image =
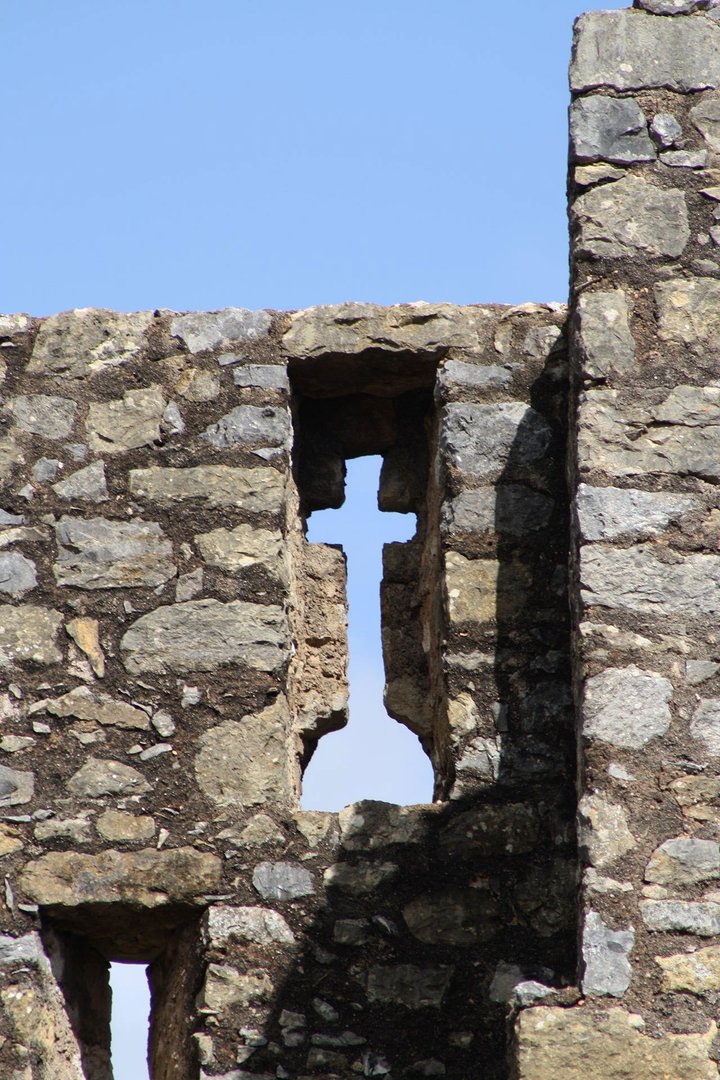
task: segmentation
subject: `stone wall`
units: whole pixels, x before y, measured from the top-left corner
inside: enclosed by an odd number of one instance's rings
[[[116,959],[147,963],[152,992],[150,1055],[153,1080],[218,1080],[445,1076],[454,1080],[718,1078],[717,1004],[720,992],[720,776],[720,555],[720,367],[720,11],[711,0],[645,0],[634,10],[590,13],[577,22],[571,74],[571,306],[340,305],[290,313],[236,309],[203,313],[74,311],[47,318],[0,316],[0,1076],[15,1080],[110,1080],[108,963]],[[380,509],[417,514],[415,538],[385,547],[382,611],[387,710],[417,735],[435,770],[435,803],[412,808],[365,801],[335,814],[300,810],[301,776],[320,738],[347,722],[345,561],[340,549],[306,542],[307,515],[343,503],[346,459],[381,454]]]

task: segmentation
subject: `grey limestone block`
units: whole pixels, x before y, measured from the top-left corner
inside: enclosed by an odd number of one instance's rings
[[[108,493],[105,474],[105,466],[103,461],[99,460],[87,466],[72,473],[63,480],[53,485],[53,491],[63,499],[72,500],[78,499],[96,503],[108,500]]]
[[[720,904],[712,902],[669,900],[645,900],[640,902],[640,910],[644,925],[651,931],[675,933],[688,933],[703,937],[712,937],[720,934]]]
[[[216,449],[259,446],[268,447],[280,447],[288,445],[292,434],[292,428],[288,409],[270,406],[240,405],[211,425],[200,435],[200,439]]]
[[[720,27],[706,19],[659,19],[650,13],[634,10],[590,12],[581,16],[576,23],[570,78],[573,92],[581,92],[605,86],[623,90],[659,87],[688,92],[720,86]]]
[[[409,1009],[439,1008],[451,981],[454,971],[453,966],[443,966],[421,967],[410,964],[401,965],[375,965],[369,968],[366,975],[366,989],[370,1003],[393,1004],[400,1004]]]
[[[714,841],[682,836],[667,840],[654,851],[645,869],[645,880],[655,884],[674,886],[684,886],[714,880],[720,877],[720,845]]]
[[[21,607],[10,605],[0,605],[0,668],[27,661],[44,664],[56,663],[62,661],[62,654],[57,645],[57,634],[63,622],[63,616],[53,609],[25,604]]]
[[[10,553],[0,552],[0,593],[4,593],[13,597],[19,598],[35,588],[37,584],[37,576],[35,563],[21,554],[16,552]]]
[[[650,492],[634,489],[622,489],[613,487],[599,488],[581,484],[577,488],[576,505],[581,536],[588,541],[605,541],[626,538],[640,539],[658,535],[663,532],[672,521],[677,521],[703,504],[691,496],[662,492]]]
[[[507,470],[522,470],[532,467],[545,456],[552,438],[552,432],[545,418],[532,407],[521,402],[505,402],[496,404],[448,404],[441,412],[441,448],[450,464],[464,476],[495,481]]]
[[[720,94],[703,95],[698,103],[691,108],[689,115],[695,127],[699,130],[707,144],[715,151],[720,150]]]
[[[256,866],[253,875],[253,884],[258,893],[266,900],[281,901],[288,901],[301,898],[313,894],[315,890],[313,877],[309,870],[297,863],[283,862],[262,862]]]
[[[583,707],[583,735],[590,739],[597,739],[615,746],[636,749],[643,747],[653,738],[663,735],[669,729],[671,718],[669,703],[673,689],[669,680],[653,672],[643,671],[633,664],[623,668],[611,668],[586,680]]]
[[[78,309],[52,316],[42,321],[27,370],[32,375],[57,375],[69,378],[84,378],[111,367],[122,365],[139,357],[145,345],[145,336],[152,323],[153,313],[148,311],[127,314],[97,309]]]
[[[705,698],[699,700],[694,712],[690,726],[690,734],[703,743],[706,753],[712,756],[720,756],[720,698]]]
[[[583,294],[577,302],[577,329],[576,342],[581,373],[591,379],[603,379],[613,374],[623,374],[636,370],[636,352],[634,339],[630,327],[628,302],[624,290],[617,289],[610,291],[599,291]]]
[[[273,671],[281,667],[288,659],[289,635],[286,613],[278,606],[236,601],[224,603],[214,599],[204,599],[161,607],[142,616],[128,629],[121,641],[124,667],[132,674],[147,672],[182,674],[213,671],[226,664],[243,663],[258,670]]]
[[[708,9],[717,6],[719,0],[635,0],[634,6],[657,15],[680,15],[692,13],[696,11]]]
[[[13,399],[9,405],[18,428],[46,439],[56,440],[68,438],[72,431],[77,404],[73,401],[67,398],[41,394],[21,395]]]
[[[255,341],[268,335],[272,322],[272,317],[269,311],[230,307],[219,311],[209,312],[193,312],[175,316],[170,325],[170,334],[179,337],[193,353],[222,348],[237,342]]]
[[[641,254],[653,257],[681,255],[689,240],[690,232],[685,196],[682,191],[658,187],[636,176],[630,175],[618,181],[591,189],[576,199],[570,212],[578,230],[576,253],[617,258]]]
[[[222,465],[201,465],[182,468],[167,468],[154,466],[146,469],[131,470],[129,479],[131,494],[161,505],[190,501],[209,508],[238,507],[254,513],[280,513],[284,504],[286,480],[282,473],[270,467],[240,468]]]
[[[582,548],[580,563],[582,599],[586,606],[592,605],[656,616],[663,619],[670,615],[693,617],[720,614],[720,557],[712,555],[675,556],[674,561],[660,561],[651,547],[642,546],[619,550],[603,545]]]
[[[675,168],[704,169],[707,163],[708,153],[704,150],[667,150],[659,155],[660,162],[664,165]]]
[[[602,161],[623,165],[655,160],[656,150],[648,133],[647,122],[643,112],[636,100],[632,98],[615,98],[602,95],[591,95],[575,100],[570,108],[570,134],[572,151],[576,160],[583,163]]]
[[[669,113],[659,113],[654,116],[650,125],[650,132],[652,136],[662,148],[671,148],[678,140],[682,138],[683,132],[682,126],[675,116]]]
[[[518,537],[534,533],[547,527],[555,506],[555,501],[549,496],[521,484],[502,484],[492,488],[483,488],[461,492],[458,496],[442,505],[442,527],[451,535],[464,532],[496,532]]]
[[[582,983],[583,993],[616,997],[622,997],[631,984],[632,970],[629,960],[629,955],[634,945],[635,935],[632,928],[625,930],[613,930],[606,925],[598,913],[591,911],[586,914],[583,931],[582,950],[584,969]]]
[[[103,518],[84,519],[65,516],[56,525],[58,556],[53,568],[58,585],[90,589],[156,586],[163,584],[176,574],[172,545],[165,537],[160,525],[154,522],[136,521],[116,521]]]

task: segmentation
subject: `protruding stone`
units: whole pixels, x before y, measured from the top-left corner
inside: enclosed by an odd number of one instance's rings
[[[632,972],[628,957],[633,947],[635,935],[633,930],[613,930],[606,925],[599,914],[591,911],[586,915],[583,934],[583,952],[584,970],[582,985],[584,993],[589,994],[622,997],[630,985]]]
[[[714,94],[703,97],[690,111],[690,117],[694,125],[701,133],[712,150],[716,151],[720,150],[720,95]]]
[[[166,404],[161,386],[156,385],[143,389],[132,389],[125,392],[122,399],[90,404],[86,424],[88,444],[94,452],[107,454],[120,454],[132,449],[159,443],[161,436],[161,423]]]
[[[577,491],[577,509],[581,535],[587,541],[605,541],[623,538],[642,539],[659,535],[673,522],[681,520],[685,515],[701,508],[701,503],[693,497],[663,492],[648,492],[643,490],[611,487],[598,488],[580,484]]]
[[[643,921],[647,929],[655,932],[687,933],[703,937],[713,937],[720,934],[720,904],[713,902],[703,902],[672,900],[655,900],[650,899],[641,901],[640,910]]]
[[[49,714],[60,717],[72,717],[82,720],[93,720],[105,726],[112,726],[128,730],[150,730],[150,722],[146,712],[126,702],[116,700],[105,694],[92,690],[86,686],[79,686],[59,698],[46,700],[45,707]]]
[[[294,944],[295,937],[283,916],[276,911],[258,906],[246,907],[211,906],[208,910],[204,922],[204,930],[207,942],[213,948],[224,948],[232,941],[253,943],[262,945],[281,944]]]
[[[153,817],[146,815],[138,815],[126,812],[108,809],[97,819],[96,826],[97,830],[103,838],[111,842],[146,842],[154,837],[156,826]]]
[[[655,673],[641,670],[634,665],[623,668],[612,668],[588,679],[585,683],[583,736],[590,739],[597,739],[615,746],[638,749],[654,738],[665,734],[671,723],[669,704],[673,690],[669,680]]]
[[[235,343],[256,341],[266,336],[273,320],[269,311],[230,307],[219,311],[203,312],[193,312],[175,316],[170,325],[170,333],[183,341],[191,352],[197,353],[213,349],[224,348]]]
[[[720,878],[720,845],[713,841],[683,836],[667,840],[654,851],[645,869],[645,880],[656,884],[676,886],[684,886]]]
[[[99,518],[84,519],[65,516],[57,524],[58,557],[53,568],[58,585],[90,589],[160,586],[176,574],[172,545],[165,537],[160,525],[154,522],[138,521],[125,522]]]
[[[284,504],[285,484],[283,474],[273,468],[261,467],[246,469],[217,465],[182,468],[154,467],[130,471],[130,490],[132,495],[146,499],[151,503],[166,505],[187,500],[197,500],[209,508],[237,507],[253,513],[280,513]]]
[[[283,447],[289,444],[292,431],[289,412],[285,407],[240,405],[207,428],[199,437],[202,441],[219,450],[237,447],[243,448],[256,447]]]
[[[641,1016],[616,1008],[608,1010],[572,1009],[539,1006],[520,1012],[516,1024],[515,1067],[517,1080],[608,1080],[658,1080],[662,1077],[690,1080],[716,1080],[717,1066],[710,1054],[717,1031],[716,1025],[712,1022],[706,1034],[647,1036],[643,1033],[644,1022]]]
[[[572,91],[580,92],[606,86],[621,90],[663,87],[684,93],[720,86],[720,28],[706,19],[659,19],[653,14],[629,10],[592,12],[582,15],[576,23],[570,78]],[[644,0],[653,3],[674,3],[676,0]]]
[[[643,112],[636,100],[632,98],[614,98],[601,95],[588,95],[573,102],[570,111],[570,137],[575,159],[581,162],[605,161],[622,165],[655,160],[656,151],[648,134],[647,123]]]
[[[56,663],[62,661],[62,654],[56,644],[57,635],[63,620],[62,615],[55,610],[43,607],[28,605],[17,607],[9,605],[0,605],[0,667],[5,667],[17,662],[31,662],[43,664]]]
[[[0,765],[0,807],[5,807],[24,804],[32,801],[34,793],[34,776],[32,772],[19,771]]]
[[[577,253],[608,257],[612,259],[642,255],[652,256],[680,256],[691,238],[685,197],[681,191],[657,187],[635,176],[628,176],[614,183],[593,188],[578,198],[573,205],[572,214],[578,226]]]
[[[283,560],[283,544],[282,535],[279,530],[266,530],[246,524],[241,524],[231,529],[222,527],[195,536],[194,540],[204,560],[208,565],[217,567],[232,573],[260,564],[282,580],[286,575]]]
[[[396,844],[409,844],[421,842],[429,822],[427,812],[413,807],[402,806],[373,800],[365,800],[346,806],[339,814],[339,821],[342,846],[347,850],[354,851],[374,850]]]
[[[226,664],[243,663],[256,670],[275,671],[286,661],[289,642],[287,618],[281,607],[235,601],[225,604],[213,599],[204,599],[158,608],[139,618],[127,631],[121,641],[124,665],[131,674],[146,672],[182,674],[204,671],[213,671]]]
[[[222,1014],[233,1006],[237,1006],[243,1009],[257,1005],[270,999],[274,989],[271,979],[264,971],[242,973],[232,966],[211,963],[207,966],[204,986],[198,998],[198,1006],[205,1012]],[[225,1074],[225,1080],[245,1080],[240,1072]],[[213,1076],[212,1080],[223,1080],[223,1076]],[[262,1074],[254,1074],[258,1080],[262,1080]]]
[[[274,703],[258,713],[252,713],[237,720],[228,719],[204,732],[198,739],[198,751],[195,758],[195,775],[201,791],[216,805],[226,807],[250,806],[267,802],[285,805],[291,800],[290,749],[286,740],[291,718],[286,699],[280,695]]]
[[[720,991],[720,946],[715,945],[699,949],[691,953],[682,953],[669,956],[655,958],[663,973],[662,989],[666,992],[689,992],[699,996],[714,994]]]
[[[0,552],[0,592],[19,599],[28,592],[33,590],[37,585],[36,563],[19,553],[8,553]]]
[[[579,806],[579,846],[585,852],[591,866],[601,868],[608,866],[637,846],[636,841],[629,828],[626,814],[622,807],[607,800],[597,794],[586,794],[581,800]]]
[[[297,863],[283,862],[262,862],[255,868],[252,879],[254,887],[263,899],[275,901],[290,901],[314,894],[315,890],[313,878],[309,870]]]
[[[591,379],[604,379],[610,375],[628,373],[636,368],[635,343],[630,327],[627,297],[624,291],[618,289],[610,291],[598,291],[581,295],[577,304],[578,333],[577,340],[582,374]]]
[[[17,425],[24,431],[40,436],[45,439],[58,440],[68,438],[72,431],[77,404],[68,398],[36,394],[37,395],[19,396],[12,400],[9,405]]]
[[[152,789],[141,772],[118,761],[90,757],[84,764],[68,781],[67,786],[71,794],[81,797],[92,798],[115,794],[120,795],[145,794]]]
[[[79,617],[66,623],[65,628],[68,634],[82,652],[88,657],[94,673],[99,678],[103,678],[105,673],[105,659],[99,638],[99,625],[97,620],[87,617]]]
[[[145,334],[153,320],[152,312],[140,312],[127,314],[97,309],[77,309],[49,317],[42,321],[27,371],[33,375],[60,375],[72,378],[83,378],[108,368],[127,363],[140,355],[145,343]]]
[[[202,903],[203,894],[215,892],[220,884],[222,867],[219,857],[187,847],[158,851],[154,849],[126,852],[109,849],[94,855],[74,852],[50,852],[27,864],[20,878],[20,886],[29,897],[41,905],[59,905],[70,907],[85,904],[134,904],[148,909],[172,903]]]
[[[83,500],[94,503],[105,502],[109,499],[106,482],[104,461],[99,460],[71,474],[64,480],[53,485],[53,489],[57,495],[66,500]]]
[[[669,113],[659,113],[654,116],[650,126],[650,132],[653,137],[662,148],[671,148],[678,140],[682,138],[683,132],[682,126],[675,116]]]

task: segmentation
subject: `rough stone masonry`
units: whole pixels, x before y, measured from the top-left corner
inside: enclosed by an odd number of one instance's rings
[[[152,1080],[315,1080],[444,1076],[456,1080],[718,1080],[720,976],[720,227],[720,8],[711,0],[641,0],[630,10],[588,13],[577,20],[571,70],[571,303],[489,306],[345,304],[286,313],[235,308],[204,313],[73,311],[41,319],[9,314],[0,321],[0,1073],[6,1080],[110,1080],[108,962],[127,959],[148,964],[152,991],[150,1054]],[[414,540],[385,546],[382,597],[387,709],[417,735],[436,772],[435,803],[420,807],[361,802],[335,814],[299,810],[300,777],[321,736],[346,723],[346,611],[343,552],[305,540],[307,515],[342,503],[347,458],[382,454],[379,507],[418,515]]]

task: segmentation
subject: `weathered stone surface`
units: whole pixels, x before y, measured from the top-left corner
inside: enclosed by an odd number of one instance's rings
[[[52,568],[58,585],[92,589],[156,586],[163,584],[176,574],[172,545],[165,537],[160,525],[154,522],[138,521],[122,522],[99,517],[88,519],[63,516],[56,526],[58,557]]]
[[[585,680],[583,734],[586,738],[597,739],[615,746],[637,749],[645,745],[653,738],[663,735],[668,730],[671,720],[669,705],[673,690],[669,680],[655,673],[641,670],[635,664],[622,668],[612,668]]]
[[[477,349],[482,331],[490,315],[487,309],[473,307],[459,308],[449,304],[430,304],[422,302],[386,307],[361,303],[349,302],[344,304],[313,307],[295,313],[291,318],[291,325],[283,339],[283,351],[289,356],[310,358],[332,353],[355,355],[366,350],[380,348],[391,351],[445,352],[448,348]]]
[[[683,836],[667,840],[654,851],[645,869],[645,880],[652,883],[665,885],[682,886],[712,880],[720,877],[720,846],[716,842]]]
[[[647,87],[662,87],[682,91],[702,90],[720,85],[720,28],[705,19],[658,20],[654,15],[632,10],[591,12],[581,16],[576,24],[573,54],[570,76],[572,90],[578,92],[606,85],[625,90]]]
[[[365,981],[368,998],[371,1003],[400,1005],[408,1009],[439,1008],[454,974],[454,968],[449,966],[419,967],[408,964],[404,965],[386,966],[374,965],[368,970]]]
[[[659,155],[659,159],[663,165],[670,167],[677,168],[703,169],[706,165],[708,156],[707,151],[701,150],[696,151],[682,150],[670,150],[664,152]]]
[[[617,391],[606,389],[592,391],[581,397],[581,404],[578,458],[582,468],[602,469],[612,476],[622,477],[652,473],[690,475],[716,482],[720,476],[720,387],[679,385],[663,400],[652,405],[633,401],[621,406]]]
[[[579,187],[590,187],[603,181],[609,181],[622,179],[625,174],[625,170],[608,164],[599,163],[576,167],[573,174],[575,182]]]
[[[675,116],[669,113],[659,113],[654,116],[650,126],[650,132],[660,146],[666,148],[673,146],[678,140],[682,138],[683,132],[682,126]]]
[[[137,730],[150,730],[150,721],[146,712],[126,702],[113,699],[109,696],[84,686],[79,686],[61,697],[46,700],[45,709],[52,715],[60,717],[73,717],[83,720],[93,720],[103,725],[109,725],[124,729]]]
[[[21,597],[36,587],[37,583],[36,567],[34,562],[19,553],[0,553],[0,592],[15,597]]]
[[[293,820],[298,830],[307,841],[311,849],[315,849],[324,842],[328,843],[333,849],[337,847],[339,838],[337,815],[329,812],[309,811],[299,811],[293,812]]]
[[[285,482],[282,473],[268,467],[246,469],[217,465],[182,468],[167,468],[155,467],[130,471],[130,490],[133,495],[145,498],[159,505],[165,505],[180,501],[198,499],[208,508],[227,507],[238,507],[254,513],[280,513],[284,504]]]
[[[223,948],[231,941],[249,942],[262,945],[279,944],[292,944],[296,940],[284,917],[274,910],[258,906],[248,907],[213,906],[208,909],[204,921],[204,931],[207,943],[214,948]]]
[[[70,474],[66,479],[53,485],[53,489],[59,497],[69,500],[84,500],[95,503],[107,501],[108,495],[105,474],[105,466],[103,461],[96,461],[88,466]]]
[[[694,712],[690,727],[691,735],[703,742],[707,753],[713,756],[720,756],[720,699],[714,698],[700,699]]]
[[[660,188],[634,176],[628,176],[616,182],[591,189],[576,199],[571,213],[579,231],[576,249],[577,253],[616,258],[641,254],[652,256],[678,256],[684,251],[690,237],[687,209],[682,191]]]
[[[32,772],[19,771],[0,765],[0,807],[4,807],[25,804],[32,800],[34,793],[34,776]]]
[[[83,378],[109,367],[118,366],[136,358],[143,348],[145,331],[151,326],[153,316],[151,312],[140,312],[128,314],[96,309],[77,309],[49,317],[42,321],[28,368],[28,373],[40,375],[57,374],[73,378]]]
[[[159,851],[151,849],[123,853],[110,848],[95,855],[73,852],[51,852],[29,862],[24,869],[19,881],[20,887],[34,901],[42,905],[74,906],[87,903],[131,903],[150,908],[173,902],[196,902],[203,894],[216,892],[221,878],[221,860],[216,856],[187,847]]]
[[[674,561],[662,561],[656,557],[652,549],[643,547],[619,550],[599,545],[584,549],[581,553],[582,598],[585,604],[663,617],[673,614],[695,617],[720,613],[720,557],[708,555],[677,556]]]
[[[24,431],[49,439],[56,440],[68,438],[72,431],[77,404],[68,398],[38,394],[15,397],[9,405],[17,425]]]
[[[617,164],[626,164],[654,160],[657,153],[648,134],[647,124],[643,111],[634,98],[613,98],[600,95],[590,95],[574,101],[570,110],[570,134],[572,150],[576,160],[583,162],[605,161]]]
[[[717,1080],[717,1067],[710,1054],[717,1027],[712,1023],[707,1034],[670,1035],[654,1038],[643,1034],[644,1021],[640,1016],[618,1008],[603,1011],[568,1009],[539,1006],[521,1012],[516,1023],[516,1064],[518,1080],[605,1080],[658,1080],[662,1077],[686,1080]]]
[[[142,773],[132,767],[116,761],[91,757],[83,765],[68,781],[67,786],[72,795],[94,798],[112,794],[125,795],[146,793],[151,789]]]
[[[66,632],[79,648],[87,657],[92,667],[94,673],[99,679],[105,676],[105,660],[99,637],[99,625],[97,620],[87,617],[79,617],[66,623],[65,628]]]
[[[23,661],[45,664],[61,662],[62,654],[56,644],[57,634],[63,620],[62,615],[55,610],[39,606],[25,605],[21,608],[8,605],[0,605],[0,667]]]
[[[327,868],[324,874],[324,883],[326,887],[336,889],[345,894],[355,897],[365,896],[374,892],[394,879],[400,868],[394,863],[377,863],[361,860],[356,863],[336,863]]]
[[[219,311],[205,312],[193,312],[176,316],[170,324],[170,333],[180,338],[193,353],[222,348],[234,343],[256,341],[267,335],[273,320],[269,311],[230,307]]]
[[[720,991],[720,945],[703,948],[691,953],[684,953],[655,958],[663,973],[662,989],[667,992],[685,991],[701,996]]]
[[[635,343],[630,327],[628,301],[624,291],[617,289],[610,291],[598,291],[581,295],[577,304],[577,345],[582,374],[591,379],[603,379],[613,374],[631,372],[635,367]]]
[[[491,940],[500,928],[500,911],[496,900],[489,894],[476,889],[446,889],[417,897],[402,909],[403,918],[412,935],[424,944],[437,945],[467,946]]]
[[[183,372],[175,386],[176,392],[186,400],[199,403],[214,400],[219,396],[221,385],[219,377],[208,371],[196,368],[188,368]]]
[[[686,14],[714,6],[716,0],[635,0],[635,6],[657,15],[675,15]]]
[[[425,833],[427,813],[414,807],[400,806],[380,801],[364,800],[345,807],[338,815],[342,847],[349,851],[364,851],[382,848],[395,844],[420,843]]]
[[[204,575],[202,567],[198,567],[193,571],[179,576],[177,580],[175,591],[175,598],[176,602],[185,602],[193,599],[202,594],[204,586]]]
[[[309,870],[297,863],[283,862],[260,862],[253,872],[253,884],[258,893],[266,900],[279,901],[290,901],[314,894],[315,890],[313,878]]]
[[[286,699],[279,695],[274,703],[258,713],[245,716],[238,720],[227,720],[203,733],[198,740],[198,751],[195,758],[195,775],[200,788],[215,805],[231,807],[248,806],[271,801],[284,805],[290,801],[292,793],[288,740],[290,715]]]
[[[690,111],[690,117],[694,125],[701,133],[712,150],[716,151],[720,150],[720,95],[714,94],[703,97]]]
[[[720,934],[720,904],[712,902],[701,902],[670,900],[642,900],[640,904],[640,910],[643,921],[647,929],[658,932],[688,933],[703,937],[711,937]]]
[[[90,404],[86,423],[87,441],[91,449],[97,453],[118,454],[147,445],[151,446],[161,441],[161,424],[167,403],[161,387],[154,385],[148,388],[127,390],[121,399],[100,403],[94,402]]]
[[[126,812],[108,809],[97,819],[96,826],[98,833],[110,842],[146,842],[154,836],[156,828],[154,818],[148,815],[137,815]]]
[[[468,403],[453,403],[444,407],[441,414],[441,448],[451,466],[458,470],[461,475],[489,481],[496,480],[507,471],[526,471],[541,460],[547,452],[552,436],[551,430],[543,416],[530,406],[520,402],[481,405]]]
[[[247,524],[241,524],[231,529],[219,528],[195,536],[194,540],[205,562],[209,565],[218,567],[232,573],[261,563],[276,576],[284,580],[286,573],[283,558],[283,539],[279,530],[259,529]]]
[[[636,847],[636,842],[629,828],[625,812],[621,806],[610,802],[597,794],[585,794],[579,804],[579,818],[578,841],[591,866],[602,868],[610,865],[629,851]]]
[[[199,436],[200,440],[219,450],[237,447],[281,447],[289,445],[292,432],[289,411],[284,407],[240,405],[211,425]]]
[[[683,516],[701,507],[701,503],[693,497],[663,492],[650,492],[634,489],[622,489],[614,487],[597,488],[580,483],[577,492],[577,513],[582,537],[589,541],[605,541],[623,538],[640,539],[658,535],[664,531],[670,523],[681,520]]]
[[[586,915],[583,932],[582,949],[584,968],[582,980],[583,993],[588,994],[622,997],[630,985],[632,974],[632,969],[628,958],[634,944],[635,935],[633,930],[613,930],[604,923],[600,915],[591,911]]]
[[[213,671],[225,664],[242,663],[258,670],[272,671],[278,669],[285,661],[289,641],[286,615],[280,607],[235,601],[226,604],[213,599],[204,599],[159,608],[143,616],[132,625],[122,638],[123,664],[132,675],[147,672],[185,674],[198,671]]]
[[[517,365],[485,365],[473,364],[455,360],[447,360],[438,371],[437,387],[440,393],[444,396],[450,395],[455,389],[463,387],[485,389],[507,389],[510,385]]]
[[[694,277],[688,279],[676,278],[656,283],[654,293],[659,315],[659,332],[664,341],[684,345],[700,342],[709,344],[714,348],[720,347],[720,283],[716,278]]]
[[[78,817],[79,818],[51,819],[39,822],[35,827],[34,834],[35,839],[41,842],[49,840],[60,840],[65,841],[64,847],[68,844],[84,844],[91,843],[93,839],[92,824],[86,818]]]
[[[269,1000],[273,991],[273,984],[269,976],[263,972],[242,973],[232,966],[210,963],[207,968],[204,985],[198,1000],[198,1006],[203,1010],[212,1013],[221,1013],[233,1006],[244,1008]],[[213,1080],[223,1080],[220,1076]],[[234,1074],[229,1074],[231,1080]]]
[[[274,389],[286,391],[290,389],[288,373],[285,365],[276,365],[240,364],[232,370],[234,385],[246,387],[257,387],[265,389]],[[221,365],[224,359],[220,356]]]
[[[518,614],[522,609],[530,582],[526,568],[515,565],[511,574],[499,561],[488,559],[469,559],[457,552],[450,551],[445,555],[445,590],[447,614],[451,624],[457,625],[466,622],[488,622],[498,618],[506,619]]]
[[[521,484],[500,484],[493,488],[484,488],[463,492],[443,506],[443,527],[451,535],[464,532],[497,532],[519,537],[545,528],[548,524],[556,503],[549,496]]]

